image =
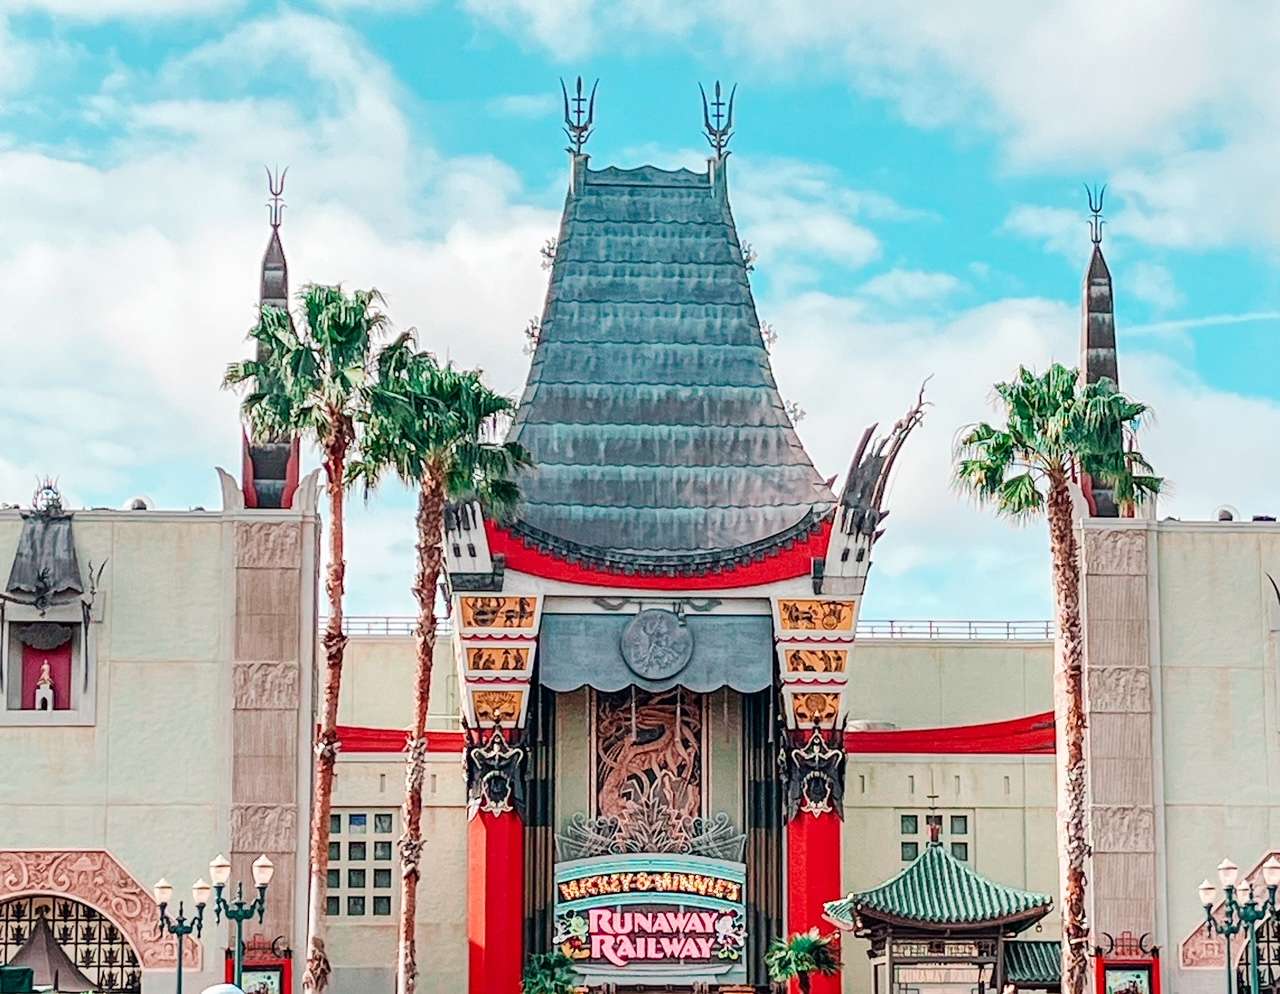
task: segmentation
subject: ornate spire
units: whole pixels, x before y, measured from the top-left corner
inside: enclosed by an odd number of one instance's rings
[[[271,236],[263,259],[260,289],[260,304],[288,308],[288,283],[287,264],[279,234],[285,204],[282,200],[287,167],[283,171],[266,169],[270,199],[267,204],[270,214]]]
[[[1090,231],[1093,248],[1084,286],[1081,373],[1086,383],[1096,382],[1105,377],[1118,384],[1112,279],[1101,248],[1103,221],[1102,214],[1105,187],[1091,189],[1086,186],[1090,214]]]
[[[1083,289],[1080,376],[1083,384],[1095,383],[1105,378],[1118,385],[1118,371],[1112,278],[1101,248],[1104,221],[1102,217],[1105,187],[1091,188],[1086,186],[1090,216],[1089,221],[1092,251]],[[1110,491],[1094,486],[1086,479],[1086,498],[1095,517],[1117,517],[1118,509]]]
[[[714,99],[709,101],[705,89],[699,84],[704,113],[704,132],[718,159],[727,156],[727,145],[733,134],[733,115],[736,84],[731,88],[727,102],[722,97],[721,83],[717,80],[714,85]]]
[[[561,82],[564,108],[565,133],[571,143],[565,150],[576,156],[582,155],[584,147],[593,130],[594,124],[594,103],[598,79],[593,84],[588,98],[584,96],[584,86],[582,76],[577,76],[575,94],[571,98],[562,77]]]

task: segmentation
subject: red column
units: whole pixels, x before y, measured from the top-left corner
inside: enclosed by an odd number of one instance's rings
[[[834,927],[823,918],[824,903],[842,898],[841,858],[842,822],[832,810],[816,815],[801,810],[787,825],[787,936],[816,927],[823,933],[835,932]],[[841,983],[839,975],[811,977],[812,994],[840,994]],[[792,993],[798,991],[798,986],[793,980]]]
[[[469,994],[520,994],[523,967],[524,899],[524,828],[522,820],[516,812],[508,811],[495,815],[481,810],[470,820],[469,827],[468,933],[469,943]]]

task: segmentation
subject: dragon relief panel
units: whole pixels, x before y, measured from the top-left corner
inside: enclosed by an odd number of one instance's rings
[[[659,798],[680,818],[695,819],[702,815],[703,719],[703,697],[675,689],[657,693],[624,691],[597,694],[595,709],[595,739],[596,809],[600,817],[617,818],[624,834],[633,822],[645,820],[643,814]]]

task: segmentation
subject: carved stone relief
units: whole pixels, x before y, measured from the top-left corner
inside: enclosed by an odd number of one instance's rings
[[[1147,550],[1147,535],[1145,531],[1129,528],[1089,528],[1084,529],[1084,552],[1086,572],[1090,574],[1132,575],[1145,575],[1148,567]]]
[[[128,939],[144,969],[174,968],[177,961],[176,941],[169,935],[162,936],[157,932],[158,907],[151,894],[105,850],[62,850],[52,851],[0,850],[0,891],[6,898],[34,894],[66,896],[94,908],[111,920]],[[199,943],[185,943],[184,948],[184,966],[198,969],[202,960]]]

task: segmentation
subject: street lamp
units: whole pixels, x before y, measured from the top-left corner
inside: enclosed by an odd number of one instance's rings
[[[1263,864],[1262,874],[1267,893],[1265,899],[1260,901],[1255,897],[1253,883],[1247,880],[1240,881],[1238,867],[1228,859],[1224,859],[1216,869],[1225,900],[1222,921],[1214,917],[1213,908],[1217,895],[1215,886],[1207,878],[1198,889],[1198,896],[1205,910],[1207,927],[1209,931],[1223,936],[1226,944],[1226,966],[1228,977],[1228,994],[1234,990],[1234,972],[1231,955],[1231,939],[1238,933],[1245,930],[1249,961],[1249,994],[1260,994],[1260,973],[1258,959],[1257,924],[1276,912],[1277,889],[1280,885],[1280,861],[1273,855]]]
[[[234,967],[234,985],[241,988],[243,965],[243,923],[256,915],[260,924],[264,920],[266,891],[274,872],[274,866],[264,853],[252,865],[252,874],[258,894],[252,901],[245,902],[242,882],[236,883],[236,898],[229,902],[222,895],[231,875],[231,865],[224,855],[220,854],[210,863],[209,868],[215,894],[215,921],[220,923],[222,914],[235,924]]]
[[[166,910],[173,896],[173,886],[163,878],[154,885],[153,894],[159,908],[158,924],[161,930],[175,936],[177,943],[176,994],[182,994],[183,962],[183,946],[185,937],[193,933],[199,938],[201,934],[205,907],[210,899],[211,886],[201,878],[192,885],[192,898],[195,909],[190,917],[185,916],[183,903],[179,900],[177,918],[171,918]]]

